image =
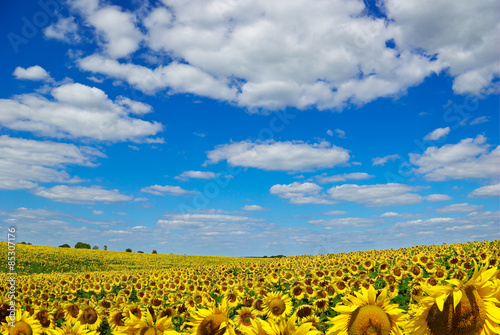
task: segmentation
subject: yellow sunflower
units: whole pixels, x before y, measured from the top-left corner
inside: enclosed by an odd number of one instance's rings
[[[373,286],[369,286],[369,289],[361,288],[360,292],[354,292],[355,296],[351,295],[343,298],[345,305],[339,305],[333,309],[340,314],[329,320],[331,326],[326,333],[326,335],[363,335],[367,334],[390,335],[404,335],[399,327],[403,327],[405,323],[403,310],[399,309],[397,304],[391,304],[386,289],[382,290],[378,295]]]
[[[44,307],[36,307],[34,315],[37,320],[38,320],[44,331],[47,331],[54,328],[55,324],[54,319],[54,315],[50,314],[50,310]]]
[[[89,304],[91,305],[82,306],[80,316],[78,320],[79,320],[81,324],[91,330],[96,330],[101,326],[102,320],[101,316],[101,312],[98,307],[97,307],[93,304]]]
[[[220,307],[214,307],[207,309],[200,309],[194,312],[191,320],[185,324],[192,327],[189,331],[191,334],[202,335],[222,335],[224,334],[235,335],[233,323],[227,316],[227,309],[224,305]]]
[[[119,309],[113,309],[110,313],[110,314],[108,318],[108,323],[113,331],[120,332],[126,329],[124,312],[123,312]]]
[[[15,317],[11,317],[10,315],[6,317],[6,322],[2,331],[2,334],[5,335],[41,335],[43,331],[43,329],[39,322],[34,315],[30,315],[30,313],[26,311],[22,311],[20,308],[16,308],[15,313]]]
[[[241,331],[244,334],[252,333],[252,329],[258,329],[256,322],[258,322],[257,317],[258,314],[251,308],[247,307],[242,307],[238,312],[236,316],[235,314],[234,321],[237,329]]]
[[[294,313],[287,321],[285,318],[273,319],[266,321],[261,321],[261,327],[264,332],[268,335],[317,335],[321,334],[313,325],[311,322],[304,323],[298,327],[296,325],[297,316]]]
[[[420,304],[411,311],[413,315],[407,329],[418,335],[487,335],[500,334],[500,307],[500,302],[495,296],[500,289],[499,285],[492,280],[498,271],[497,267],[487,270],[487,265],[478,271],[476,266],[473,276],[464,284],[459,280],[453,279],[446,281],[451,285],[441,285],[437,286],[423,285],[423,290],[429,296],[415,297]]]
[[[264,311],[267,317],[268,318],[272,318],[287,317],[292,313],[293,309],[291,298],[287,295],[280,292],[272,292],[267,295],[265,300]]]
[[[51,335],[96,335],[99,333],[96,331],[92,331],[87,328],[84,326],[78,321],[77,320],[74,324],[70,321],[66,321],[62,326],[61,328],[55,328],[48,333]]]
[[[149,310],[148,308],[141,319],[132,313],[134,312],[129,310],[128,318],[125,322],[126,328],[119,333],[129,335],[139,334],[146,335],[172,335],[179,334],[174,329],[171,319],[168,317],[164,317],[156,320]]]

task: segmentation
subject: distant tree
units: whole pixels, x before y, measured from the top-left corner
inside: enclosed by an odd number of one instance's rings
[[[124,251],[128,252],[132,252],[132,249],[128,248]]]
[[[27,244],[27,243],[23,241],[24,242],[20,242],[20,244]]]
[[[77,242],[75,245],[75,248],[87,249],[91,249],[91,248],[90,244],[81,242]]]
[[[104,249],[106,252],[107,248],[107,245],[104,245],[103,247],[103,251]]]
[[[144,252],[139,250],[139,251],[136,252],[138,253],[144,253]]]
[[[152,250],[152,254],[157,254],[157,251],[156,250]]]
[[[66,244],[62,244],[64,245],[60,245],[59,247],[66,248],[71,248],[70,245]]]
[[[95,246],[91,249],[95,250],[99,250],[99,246],[97,245],[93,245]]]

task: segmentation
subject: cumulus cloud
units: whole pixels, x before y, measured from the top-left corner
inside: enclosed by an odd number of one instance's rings
[[[372,165],[375,166],[380,165],[382,166],[389,161],[393,161],[399,158],[399,155],[397,154],[392,154],[394,155],[389,155],[382,157],[373,158],[372,161],[373,162]]]
[[[442,181],[450,179],[482,178],[497,177],[500,173],[500,167],[498,163],[500,159],[500,147],[496,147],[493,151],[489,151],[489,146],[486,142],[486,138],[482,135],[478,135],[475,139],[469,138],[462,140],[457,144],[448,144],[441,147],[429,147],[423,154],[410,154],[410,162],[417,167],[414,171],[418,174],[423,175],[425,179],[435,181]]]
[[[73,42],[79,42],[81,39],[78,33],[78,25],[75,21],[75,17],[71,17],[63,18],[65,17],[60,17],[57,22],[50,25],[43,30],[45,38],[55,39],[70,43]]]
[[[96,149],[84,146],[78,147],[72,144],[58,143],[50,141],[37,141],[11,137],[3,134],[0,138],[0,189],[32,189],[37,187],[39,183],[57,182],[60,183],[74,183],[82,181],[77,177],[71,177],[64,169],[70,165],[75,165],[92,167],[96,166],[95,159],[98,157],[105,157],[105,155]]]
[[[315,177],[319,183],[331,183],[344,181],[349,180],[362,180],[371,178],[375,177],[373,175],[369,175],[368,173],[361,172],[359,173],[346,173],[338,175],[329,176],[325,174],[320,175]]]
[[[117,190],[106,190],[96,186],[88,187],[59,185],[51,188],[39,188],[34,190],[34,194],[38,196],[44,197],[57,202],[76,203],[108,202],[110,203],[119,202],[124,202],[132,200],[133,197],[122,194]]]
[[[190,171],[185,171],[178,176],[175,177],[175,179],[187,181],[185,180],[194,179],[212,179],[219,175],[209,171],[200,171],[188,170]]]
[[[467,203],[461,203],[457,204],[454,204],[442,207],[436,208],[436,212],[441,213],[460,213],[473,212],[478,210],[482,208],[484,206],[480,205],[471,205]]]
[[[312,220],[308,221],[309,224],[321,226],[325,227],[325,229],[340,228],[362,228],[371,227],[375,225],[377,221],[373,219],[361,218],[339,218],[337,219],[332,219],[324,220],[326,219]]]
[[[438,128],[425,136],[424,139],[425,140],[437,140],[442,137],[447,135],[450,131],[450,127],[447,127],[443,128]]]
[[[115,103],[100,89],[76,83],[68,83],[52,89],[51,94],[54,99],[50,100],[38,94],[24,94],[15,96],[11,99],[0,99],[0,109],[4,110],[0,117],[0,124],[7,128],[20,131],[29,131],[39,135],[58,138],[88,138],[99,140],[116,142],[123,141],[146,142],[157,142],[162,140],[149,137],[162,131],[163,127],[159,122],[148,122],[129,116],[129,113],[136,114],[144,114],[147,108],[146,104],[135,102],[127,98],[119,97]]]
[[[326,194],[320,194],[322,187],[314,183],[308,183],[310,182],[303,183],[295,182],[287,185],[285,184],[278,184],[271,186],[270,193],[278,196],[285,199],[289,199],[290,203],[295,204],[335,204],[336,202],[326,198]]]
[[[267,211],[270,209],[257,205],[245,205],[242,209],[242,210],[251,211]]]
[[[218,227],[232,225],[240,226],[240,230],[243,225],[250,223],[262,222],[264,220],[239,215],[219,213],[216,211],[199,211],[185,214],[171,213],[165,215],[166,219],[161,219],[157,221],[157,225],[162,228],[171,229],[197,229],[209,231],[210,226],[214,228],[214,232],[219,231]],[[248,228],[244,229],[248,231]]]
[[[474,190],[470,193],[468,197],[471,198],[475,198],[477,197],[481,198],[494,197],[499,197],[500,195],[500,183],[496,183],[498,184],[491,185],[487,185]]]
[[[437,202],[450,200],[453,198],[448,195],[444,194],[430,194],[432,195],[425,196],[425,200],[429,201],[430,202]]]
[[[13,73],[16,79],[22,79],[35,81],[42,80],[47,80],[51,78],[48,72],[44,69],[38,65],[37,65],[27,68],[17,67]]]
[[[197,193],[195,191],[191,191],[185,190],[178,186],[172,186],[168,185],[164,186],[157,185],[153,185],[141,189],[141,192],[143,192],[162,196],[166,194],[171,195],[177,196],[188,195],[193,195]]]
[[[295,171],[310,170],[322,168],[330,168],[336,165],[346,163],[349,159],[349,154],[347,150],[333,145],[327,142],[323,142],[315,144],[311,144],[300,142],[292,142],[288,141],[284,142],[269,141],[261,142],[242,141],[218,146],[213,150],[207,153],[208,159],[206,163],[214,164],[224,159],[233,166],[251,167],[264,170],[285,171]]]
[[[365,204],[369,206],[386,206],[405,205],[418,203],[422,201],[422,197],[415,193],[410,193],[416,189],[414,188],[403,184],[391,183],[386,184],[366,185],[346,184],[330,188],[328,191],[329,196],[336,200],[342,200],[355,202]]]

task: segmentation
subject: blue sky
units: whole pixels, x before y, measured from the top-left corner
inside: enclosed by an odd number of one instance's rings
[[[163,253],[242,256],[317,254],[499,239],[500,154],[499,141],[499,10],[497,1],[388,1],[372,2],[338,0],[327,2],[293,1],[156,1],[42,0],[2,4],[2,51],[0,94],[0,221],[3,227],[17,226],[19,241],[51,246],[82,241],[112,250],[157,251]]]

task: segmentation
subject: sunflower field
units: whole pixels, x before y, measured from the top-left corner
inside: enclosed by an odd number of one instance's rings
[[[202,335],[246,334],[251,335],[338,335],[400,335],[404,334],[459,335],[479,335],[500,334],[500,273],[499,269],[500,241],[485,241],[461,244],[420,246],[400,249],[362,251],[349,253],[264,259],[144,254],[106,251],[66,249],[24,245],[18,247],[16,257],[18,274],[15,279],[15,313],[11,313],[7,265],[2,264],[0,278],[5,285],[0,286],[0,321],[2,334],[9,335],[161,335],[185,334]],[[7,247],[4,241],[0,246],[0,255],[7,259]]]

